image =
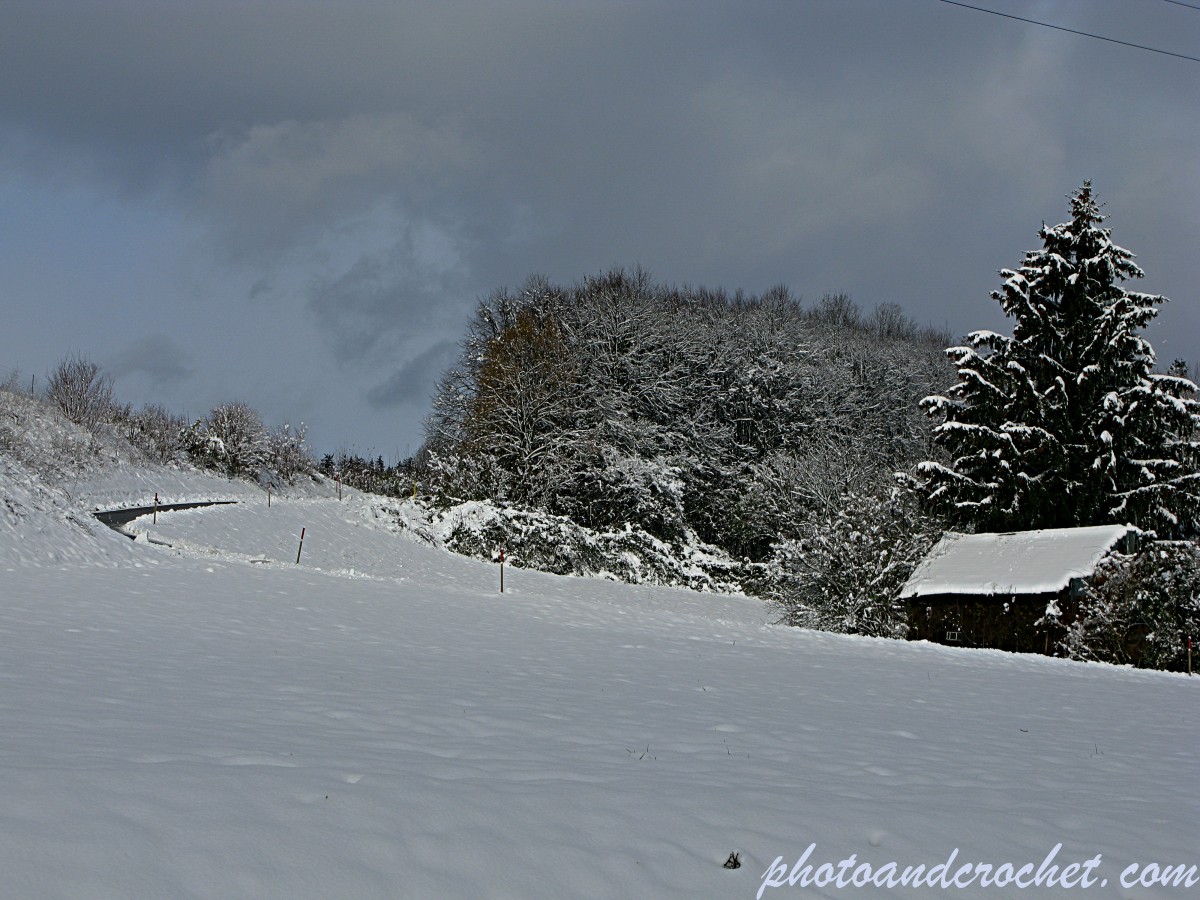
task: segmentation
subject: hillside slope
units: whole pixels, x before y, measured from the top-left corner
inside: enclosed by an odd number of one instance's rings
[[[1194,791],[1197,681],[1176,675],[771,627],[757,600],[515,571],[498,594],[498,567],[445,553],[395,532],[364,497],[345,500],[300,498],[166,514],[132,528],[173,548],[72,525],[31,531],[28,517],[0,531],[0,896],[30,898],[371,898],[754,897],[777,856],[791,864],[814,842],[810,862],[925,865],[968,862],[1038,864],[1060,842],[1057,865],[1100,858],[1089,897],[1180,896],[1184,887],[1123,889],[1119,874],[1130,864],[1200,864],[1194,839],[1200,804]],[[2,499],[60,524],[65,506],[9,474],[0,479]],[[81,479],[77,494],[97,500],[122,490],[120,473],[107,473],[108,487]],[[804,889],[781,884],[762,896],[837,896],[835,884]],[[30,543],[59,548],[57,558],[21,550]],[[929,895],[925,886],[894,889],[896,896]],[[300,527],[306,529],[301,563],[294,563]],[[735,850],[742,868],[721,868]]]

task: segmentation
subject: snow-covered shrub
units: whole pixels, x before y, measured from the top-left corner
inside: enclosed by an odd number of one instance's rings
[[[266,459],[268,468],[284,481],[289,481],[297,475],[313,475],[316,471],[316,463],[305,442],[306,429],[303,423],[295,430],[288,424],[273,430],[268,434]]]
[[[215,407],[204,421],[202,439],[199,443],[201,460],[225,470],[229,476],[253,473],[266,464],[269,446],[267,431],[258,412],[245,404],[238,402],[232,402]]]
[[[680,540],[687,530],[684,505],[684,485],[679,467],[660,459],[642,459],[621,454],[612,448],[604,447],[591,466],[577,468],[572,479],[560,485],[555,492],[552,504],[555,510],[590,528],[611,529],[633,524],[663,541]]]
[[[57,404],[31,396],[26,383],[22,389],[15,392],[0,390],[0,450],[34,471],[49,484],[60,486],[107,467],[132,462],[139,456],[128,444],[119,430],[110,425],[102,425],[90,430],[71,421]]]
[[[467,455],[450,452],[425,451],[424,475],[426,483],[435,490],[442,504],[447,506],[465,501],[507,497],[513,478],[493,454],[479,453]]]
[[[160,404],[147,404],[139,411],[128,415],[124,420],[125,432],[129,441],[154,462],[171,462],[186,452],[188,423],[182,416],[173,414]]]
[[[102,372],[99,366],[82,355],[72,354],[62,361],[50,375],[47,391],[47,399],[58,407],[73,422],[90,430],[113,420],[114,411],[113,392],[113,379]]]
[[[777,543],[773,557],[762,569],[763,584],[755,591],[770,599],[781,612],[781,623],[830,631],[904,639],[908,630],[906,605],[898,594],[914,568],[937,538],[936,524],[920,515],[912,498],[898,491],[886,499],[851,494],[844,498],[839,509],[831,510],[815,521],[806,538]]]
[[[1059,649],[1071,658],[1141,666],[1147,668],[1181,670],[1187,665],[1187,637],[1200,641],[1200,547],[1191,542],[1162,541],[1153,543],[1134,556],[1114,555],[1104,562],[1080,598],[1076,619],[1070,624]]]

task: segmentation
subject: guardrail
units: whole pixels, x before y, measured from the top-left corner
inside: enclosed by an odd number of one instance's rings
[[[220,505],[232,505],[239,501],[227,500],[225,501],[204,501],[170,504],[159,504],[150,506],[102,511],[98,511],[93,514],[99,521],[115,530],[120,531],[122,526],[143,515],[152,514],[156,509],[160,512],[174,511]]]

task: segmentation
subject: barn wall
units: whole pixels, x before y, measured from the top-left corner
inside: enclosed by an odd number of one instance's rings
[[[983,595],[937,595],[909,599],[910,640],[923,640],[952,646],[983,647],[1017,652],[1052,653],[1057,641],[1066,633],[1061,624],[1047,625],[1043,620],[1047,606],[1052,601],[1057,601],[1061,612],[1060,621],[1068,625],[1075,605],[1065,589],[1061,594],[1044,594],[1009,596]]]

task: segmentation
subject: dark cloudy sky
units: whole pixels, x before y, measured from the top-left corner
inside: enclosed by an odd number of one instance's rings
[[[1151,333],[1160,357],[1200,360],[1200,64],[924,0],[409,3],[5,0],[0,6],[0,369],[43,374],[68,352],[85,352],[113,372],[123,401],[158,402],[194,416],[229,398],[256,405],[270,424],[304,421],[318,451],[351,448],[392,458],[418,449],[429,395],[479,297],[538,273],[564,283],[618,265],[643,265],[659,280],[760,292],[782,282],[807,299],[845,290],[864,308],[896,301],[918,320],[964,332],[1005,325],[988,293],[1036,242],[1037,227],[1067,218],[1065,194],[1089,178],[1107,205],[1115,241],[1136,253],[1147,275],[1138,288],[1172,298]],[[1200,56],[1200,11],[1162,0],[975,0],[975,5],[1192,56]]]

